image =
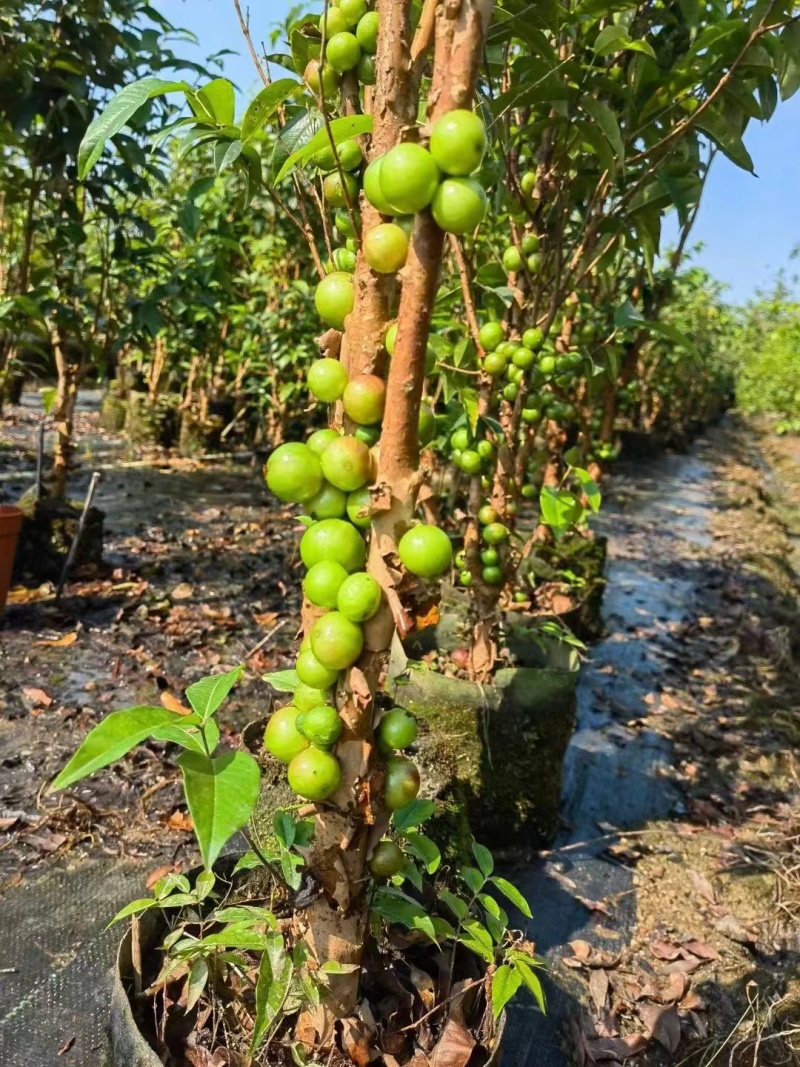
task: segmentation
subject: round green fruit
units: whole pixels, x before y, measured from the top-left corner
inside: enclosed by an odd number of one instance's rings
[[[377,444],[380,438],[380,427],[376,425],[369,426],[359,425],[354,430],[353,436],[365,444],[370,448]]]
[[[526,267],[529,273],[534,275],[538,274],[541,269],[543,260],[540,253],[537,252],[530,255],[526,258]]]
[[[522,420],[527,424],[531,424],[538,423],[541,419],[541,410],[534,408],[524,408],[521,413]]]
[[[312,59],[307,65],[304,72],[304,79],[309,88],[315,96],[320,96],[322,91],[327,99],[334,95],[338,88],[338,75],[331,65],[327,63],[321,66],[317,59]]]
[[[340,436],[335,430],[328,428],[323,428],[311,434],[306,443],[309,448],[318,455],[322,454],[326,447]]]
[[[337,596],[341,586],[348,577],[348,572],[338,562],[329,559],[320,561],[309,568],[303,582],[303,589],[306,596],[311,603],[319,607],[334,609],[337,605]]]
[[[337,611],[331,611],[317,619],[310,630],[312,652],[320,664],[332,670],[344,670],[356,662],[363,648],[363,634],[361,628]]]
[[[431,208],[434,219],[439,227],[446,232],[461,235],[470,233],[477,228],[484,219],[488,206],[488,199],[482,186],[474,178],[460,177],[458,178],[446,178],[436,189]]]
[[[356,26],[365,15],[367,11],[367,4],[366,0],[339,0],[338,6],[339,10],[346,18],[350,26]]]
[[[322,470],[319,457],[305,444],[292,442],[280,446],[271,453],[265,468],[267,486],[278,499],[288,503],[304,503],[310,500],[321,490],[323,483]]]
[[[496,509],[492,506],[487,504],[481,507],[478,512],[478,522],[482,525],[487,526],[497,522],[499,518],[499,515]]]
[[[301,752],[309,747],[309,740],[297,729],[298,708],[293,705],[288,705],[274,712],[267,724],[264,735],[264,745],[268,752],[274,757],[284,763],[289,763]]]
[[[380,607],[382,596],[381,587],[373,576],[365,572],[358,572],[347,577],[340,587],[338,593],[336,606],[339,612],[352,622],[357,623],[365,622],[374,616]]]
[[[314,299],[316,309],[321,318],[330,326],[339,330],[344,329],[345,320],[352,310],[354,305],[354,286],[352,277],[347,273],[338,271],[327,275],[320,281],[315,290]]]
[[[415,214],[430,204],[437,190],[440,176],[438,168],[430,153],[420,145],[411,142],[398,144],[382,157],[380,172],[380,185],[383,195],[390,204],[394,205],[398,214]]]
[[[395,349],[398,327],[398,323],[394,321],[387,329],[384,339],[384,345],[389,355],[393,354]]]
[[[513,600],[517,603],[523,603],[527,602],[529,598],[527,594],[521,591],[514,592]]]
[[[357,227],[360,231],[360,217],[357,211],[353,211],[353,218],[350,211],[341,208],[336,210],[334,218],[335,223],[338,233],[343,237],[347,238],[348,243],[357,236]],[[354,248],[348,249],[355,254],[358,250],[357,242]]]
[[[418,428],[419,441],[421,446],[426,446],[435,438],[437,429],[435,415],[433,410],[428,404],[422,403],[420,409]]]
[[[479,473],[482,465],[482,457],[475,449],[466,449],[460,453],[458,465],[463,472],[472,475]]]
[[[356,67],[361,57],[361,48],[355,35],[347,30],[335,34],[327,41],[325,52],[327,62],[339,73],[343,73]]]
[[[379,744],[384,752],[407,749],[416,741],[418,734],[418,728],[416,719],[406,711],[398,707],[388,712],[380,721],[378,728],[378,736]]]
[[[332,754],[320,748],[310,747],[295,757],[289,765],[287,775],[290,787],[299,795],[308,800],[316,802],[324,800],[335,792],[341,782],[341,770],[338,762]]]
[[[302,719],[298,726],[301,732],[312,744],[323,747],[329,747],[335,744],[343,730],[343,723],[335,707],[325,704],[310,709],[303,714]]]
[[[543,331],[537,327],[533,327],[528,329],[523,333],[522,340],[524,346],[529,349],[536,351],[541,345],[544,339]]]
[[[492,377],[497,377],[505,371],[508,361],[506,356],[496,351],[488,352],[483,362],[483,368],[486,373]]]
[[[537,495],[537,491],[536,487],[532,485],[527,484],[522,487],[520,491],[521,495],[524,499],[534,499]]]
[[[306,505],[308,510],[316,519],[341,518],[346,514],[346,494],[339,489],[325,482],[319,493],[314,496]]]
[[[508,538],[509,534],[508,528],[503,524],[499,522],[493,522],[484,527],[483,533],[484,540],[489,544],[498,544],[504,541]]]
[[[476,446],[476,450],[483,460],[490,460],[494,455],[494,447],[491,441],[484,439],[478,442]]]
[[[353,274],[355,270],[357,262],[356,254],[345,248],[334,248],[332,259],[329,261],[331,272],[332,270]]]
[[[320,458],[323,474],[330,483],[348,493],[352,492],[366,484],[370,480],[371,464],[369,448],[365,443],[350,435],[343,435],[337,441],[330,444]]]
[[[336,171],[327,175],[323,180],[323,195],[327,203],[336,208],[344,208],[350,205],[355,205],[359,187],[356,178],[347,171],[340,172]]]
[[[368,529],[371,524],[371,516],[369,512],[371,507],[371,497],[369,489],[365,486],[359,489],[349,493],[347,497],[347,515],[351,523],[361,529]]]
[[[342,398],[345,414],[353,421],[362,425],[374,425],[380,422],[384,413],[386,397],[386,385],[382,378],[376,375],[368,374],[360,374],[351,378],[343,392]]]
[[[515,366],[525,370],[531,367],[535,361],[535,355],[532,350],[524,346],[520,346],[515,351],[512,357],[512,361]]]
[[[439,117],[432,126],[430,137],[430,151],[434,160],[442,172],[449,175],[464,176],[471,174],[480,167],[487,148],[487,136],[484,124],[477,115],[467,109],[455,109]]]
[[[370,163],[363,175],[363,188],[365,196],[369,203],[382,215],[393,215],[398,213],[389,202],[383,192],[380,179],[382,165],[385,157],[379,157]]]
[[[320,705],[326,704],[329,698],[327,690],[312,687],[300,682],[295,689],[291,700],[299,712],[306,712]]]
[[[470,587],[473,583],[473,578],[472,574],[469,570],[465,569],[460,571],[459,576],[459,584],[464,587]]]
[[[494,549],[485,549],[480,554],[481,562],[486,566],[492,567],[497,565],[499,561],[499,553]]]
[[[463,451],[469,447],[471,438],[469,432],[466,427],[459,427],[450,435],[450,444],[453,449],[459,451]]]
[[[510,273],[515,273],[521,270],[523,265],[523,259],[519,248],[514,245],[509,245],[503,253],[502,260],[503,267]]]
[[[498,322],[494,321],[490,321],[481,326],[478,336],[479,344],[487,353],[496,350],[503,341],[504,337],[504,331],[502,325]]]
[[[502,584],[503,578],[503,573],[501,568],[496,566],[487,566],[482,569],[482,579],[484,583],[491,585],[497,585]]]
[[[398,545],[398,553],[401,561],[408,571],[423,579],[434,579],[440,577],[451,565],[453,551],[450,539],[445,532],[436,526],[422,524],[411,528],[402,537]]]
[[[535,171],[527,171],[522,176],[520,180],[520,188],[525,196],[530,197],[535,194],[537,183],[537,177]]]
[[[372,85],[376,84],[376,72],[375,57],[368,54],[362,54],[359,60],[356,70],[357,77],[359,82],[364,85]]]
[[[330,560],[340,563],[349,574],[362,568],[366,559],[366,547],[362,536],[352,524],[342,519],[325,519],[311,525],[303,534],[300,544],[300,552],[303,563],[309,569],[319,562]]]
[[[330,4],[324,16],[320,18],[320,30],[324,29],[328,43],[337,34],[346,31],[349,25],[346,15],[340,10],[338,5]]]
[[[384,800],[386,807],[390,810],[396,810],[409,804],[417,797],[420,787],[420,775],[414,764],[405,757],[397,756],[386,761],[384,788]]]
[[[544,355],[539,361],[539,369],[545,376],[549,376],[553,374],[556,368],[556,361],[554,357],[550,355]]]
[[[299,653],[296,663],[296,672],[301,682],[314,689],[327,689],[334,685],[338,678],[339,672],[325,667],[319,662],[311,649],[307,648]]]
[[[521,248],[523,255],[528,256],[538,251],[540,243],[540,239],[536,234],[528,233],[523,236],[521,242]]]
[[[315,361],[308,370],[307,381],[310,392],[319,400],[328,403],[332,403],[341,398],[348,383],[348,374],[343,364],[337,359],[326,357]]]
[[[369,11],[360,19],[356,28],[356,37],[363,51],[372,55],[377,51],[377,47],[379,26],[379,17],[376,11]]]
[[[519,393],[519,386],[517,382],[511,380],[503,389],[503,396],[506,401],[514,403]]]
[[[371,874],[377,878],[390,878],[399,873],[405,866],[405,857],[402,851],[394,841],[382,840],[376,846],[369,863]]]
[[[405,265],[409,245],[408,238],[403,228],[394,223],[384,223],[375,227],[364,235],[362,245],[364,257],[372,270],[382,274],[394,274]]]
[[[519,384],[524,377],[524,370],[518,367],[512,363],[512,365],[508,366],[506,370],[506,377],[509,382]]]

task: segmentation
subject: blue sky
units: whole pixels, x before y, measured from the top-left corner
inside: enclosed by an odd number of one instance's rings
[[[742,303],[758,289],[768,285],[779,267],[792,274],[795,266],[788,261],[792,249],[800,243],[800,92],[788,102],[780,105],[769,124],[751,124],[745,137],[758,177],[747,174],[720,156],[713,166],[692,240],[704,244],[696,259],[728,286],[730,299]],[[201,42],[190,58],[201,58],[226,47],[240,54],[225,58],[225,72],[247,97],[260,86],[240,32],[232,0],[162,0],[157,6],[172,23],[193,31]],[[284,17],[289,5],[285,0],[251,0],[252,30],[257,46],[268,38],[270,25]],[[185,46],[177,50],[189,54],[193,50]]]

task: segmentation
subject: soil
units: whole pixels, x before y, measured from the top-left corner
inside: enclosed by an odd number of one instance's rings
[[[506,862],[535,911],[529,932],[550,963],[548,1018],[524,1002],[512,1009],[503,1062],[516,1067],[600,1062],[709,1067],[800,1063],[798,988],[800,829],[795,751],[800,730],[800,624],[797,604],[800,533],[800,444],[732,421],[704,437],[688,455],[622,463],[608,483],[599,530],[610,539],[604,637],[593,648],[579,684],[579,720],[565,767],[562,833],[550,853],[516,851]],[[189,817],[181,805],[173,749],[151,744],[64,794],[50,795],[42,788],[106,710],[176,696],[205,673],[249,659],[248,681],[238,687],[223,720],[231,740],[269,708],[262,673],[288,667],[299,616],[298,524],[266,494],[258,468],[244,461],[188,460],[126,451],[119,437],[98,429],[99,396],[89,397],[79,417],[81,467],[70,488],[80,498],[94,468],[104,472],[95,503],[107,512],[105,564],[74,573],[58,603],[49,584],[14,590],[0,628],[0,888],[7,914],[25,915],[26,901],[49,901],[52,882],[95,863],[126,871],[125,895],[137,897],[163,868],[189,869],[196,861]],[[51,1028],[35,1047],[12,1043],[0,1011],[0,1060],[5,1065],[95,1067],[98,1047],[82,1030],[80,996],[68,1020],[54,1012]],[[38,940],[49,954],[33,977],[14,955],[0,955],[0,1004],[38,1004],[38,988],[73,959],[63,946],[92,936],[74,932],[53,912],[52,931],[42,917]],[[13,500],[32,483],[39,412],[28,397],[6,417],[0,449],[0,499]],[[116,906],[109,873],[107,897],[92,922],[99,931]],[[105,941],[100,963],[84,982],[101,982],[112,946]]]

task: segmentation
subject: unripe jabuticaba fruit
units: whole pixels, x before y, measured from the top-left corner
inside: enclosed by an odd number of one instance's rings
[[[318,400],[328,403],[332,403],[341,398],[348,381],[347,371],[341,361],[329,357],[325,357],[315,361],[308,370],[307,383],[310,391]]]
[[[416,741],[418,734],[418,728],[416,719],[406,711],[398,707],[388,712],[380,721],[378,728],[378,737],[379,745],[384,752],[407,749]]]
[[[327,63],[321,66],[317,59],[312,59],[307,65],[304,72],[304,80],[314,95],[319,96],[322,89],[326,98],[330,98],[338,89],[338,76],[335,70]]]
[[[289,503],[305,503],[319,492],[323,484],[323,474],[319,457],[305,444],[292,442],[282,445],[273,451],[266,464],[266,479],[268,487],[280,500]]]
[[[353,377],[346,386],[342,398],[345,413],[353,421],[362,425],[373,425],[379,423],[383,417],[386,398],[386,385],[381,377],[371,374],[360,374]]]
[[[499,322],[491,321],[484,324],[479,331],[479,342],[482,348],[487,352],[494,351],[503,342],[504,336],[503,326]]]
[[[451,541],[445,532],[438,527],[425,524],[420,524],[409,529],[402,537],[398,545],[398,553],[401,561],[408,571],[425,579],[436,579],[447,571],[451,564],[453,552]]]
[[[338,739],[343,729],[343,723],[336,709],[330,705],[319,705],[302,714],[297,723],[298,729],[312,744],[323,747],[328,747],[334,745]]]
[[[316,802],[322,801],[335,792],[341,782],[341,769],[334,755],[320,748],[309,747],[294,758],[288,768],[287,775],[290,787],[299,795],[308,800]]]
[[[356,26],[367,12],[367,4],[366,0],[339,0],[338,7],[341,13],[347,19],[349,26]]]
[[[436,435],[436,419],[433,409],[427,404],[421,403],[418,425],[419,441],[421,446],[426,446],[433,440]]]
[[[321,16],[319,22],[321,32],[324,28],[326,39],[329,41],[338,33],[346,31],[349,26],[349,21],[344,13],[339,9],[338,5],[330,4],[326,12]]]
[[[360,488],[369,482],[371,470],[371,461],[369,449],[365,443],[350,435],[342,435],[337,442],[332,442],[325,450],[320,458],[323,474],[330,483],[348,493]]]
[[[323,666],[315,657],[312,650],[308,648],[300,651],[296,661],[296,671],[300,681],[311,688],[320,689],[327,689],[336,683],[339,674],[338,670],[332,670]]]
[[[322,279],[316,287],[314,298],[316,309],[323,321],[334,328],[340,330],[344,329],[345,319],[353,309],[354,303],[354,285],[352,277],[347,272],[333,272]]]
[[[384,157],[378,157],[369,164],[363,176],[363,189],[367,200],[378,212],[384,215],[393,215],[397,213],[395,209],[389,202],[383,192],[380,179],[382,165]]]
[[[509,534],[508,528],[503,524],[498,522],[494,522],[487,525],[482,532],[484,540],[490,544],[498,544],[507,539]]]
[[[338,590],[336,605],[339,612],[352,622],[357,623],[365,622],[374,616],[381,605],[382,595],[381,587],[374,577],[365,572],[356,572],[345,579]]]
[[[387,274],[396,273],[404,266],[407,258],[409,242],[405,230],[395,223],[384,223],[375,227],[364,235],[362,246],[364,256],[369,266],[378,273]]]
[[[264,745],[268,752],[277,759],[284,763],[290,763],[292,759],[301,752],[309,747],[309,741],[297,728],[296,722],[298,715],[298,708],[292,705],[288,705],[274,712],[267,724],[264,735]]]
[[[361,48],[355,35],[347,31],[342,31],[332,36],[327,42],[325,51],[326,59],[335,71],[342,73],[351,70],[356,67],[361,56]]]
[[[348,619],[339,611],[330,611],[316,620],[310,632],[312,652],[322,665],[331,669],[344,670],[356,662],[363,648],[363,633],[360,626]]]
[[[347,499],[347,514],[350,521],[356,526],[362,529],[368,529],[371,524],[371,518],[369,511],[371,504],[371,496],[368,488],[365,486],[348,494]]]
[[[394,841],[384,840],[378,843],[369,862],[370,870],[373,876],[377,878],[391,878],[402,870],[405,865],[405,858],[403,852]]]
[[[325,482],[319,492],[310,501],[306,502],[306,506],[311,515],[318,519],[337,518],[343,518],[346,512],[347,495],[341,490]]]
[[[417,797],[420,787],[420,775],[415,765],[407,758],[400,756],[395,756],[386,761],[384,788],[384,800],[386,807],[390,810],[396,810],[409,804]]]
[[[523,259],[521,252],[515,245],[510,245],[505,250],[502,257],[502,262],[505,269],[511,273],[516,273],[522,269]]]
[[[358,530],[350,523],[341,519],[327,519],[315,523],[308,527],[301,538],[300,547],[301,558],[305,566],[309,569],[322,560],[332,560],[341,564],[348,573],[352,573],[363,568],[366,557],[366,545]]]
[[[335,430],[328,428],[323,428],[312,433],[305,444],[319,456],[329,444],[340,436]]]
[[[438,226],[446,232],[461,235],[472,232],[483,221],[488,207],[488,199],[482,186],[474,178],[447,178],[437,187],[431,206],[433,216]]]
[[[527,256],[538,251],[540,243],[540,239],[536,234],[528,233],[523,236],[521,242],[522,253]]]
[[[357,77],[359,82],[364,85],[376,85],[376,72],[375,57],[368,54],[362,54],[359,60],[356,70]]]
[[[377,46],[379,23],[379,18],[377,12],[371,11],[365,14],[359,21],[356,30],[356,37],[363,51],[372,55],[377,51]]]
[[[300,682],[293,693],[292,701],[296,708],[301,712],[305,712],[320,705],[327,703],[329,696],[328,691],[321,689],[312,687]]]
[[[480,167],[487,147],[487,138],[485,126],[480,118],[472,112],[464,109],[456,109],[439,117],[432,126],[430,140],[430,151],[436,163],[445,174],[457,176],[465,176],[472,173]]]
[[[381,191],[387,202],[394,205],[398,214],[415,214],[430,204],[438,187],[440,174],[431,154],[422,146],[412,143],[400,143],[383,156],[379,173]]]
[[[345,208],[348,204],[355,205],[358,193],[358,183],[355,177],[345,170],[341,176],[337,170],[325,176],[323,183],[323,194],[326,202],[336,208]],[[345,179],[343,184],[342,177]]]
[[[337,607],[337,599],[340,588],[348,577],[348,572],[337,562],[333,560],[322,560],[307,570],[303,585],[303,590],[309,601],[316,606],[332,609]]]

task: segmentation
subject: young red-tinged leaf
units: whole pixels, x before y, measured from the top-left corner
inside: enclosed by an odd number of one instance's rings
[[[160,707],[140,706],[111,713],[90,732],[73,757],[53,781],[52,788],[63,789],[115,761],[146,739],[158,728],[175,722],[175,714]]]
[[[205,867],[210,869],[226,843],[250,818],[258,799],[260,782],[260,770],[254,758],[245,752],[229,752],[215,758],[210,758],[188,750],[179,757],[178,762],[183,775],[185,793]]]
[[[522,983],[522,978],[514,967],[504,964],[495,971],[492,980],[491,994],[492,1000],[492,1013],[495,1020],[499,1017],[509,1001],[519,989]]]

